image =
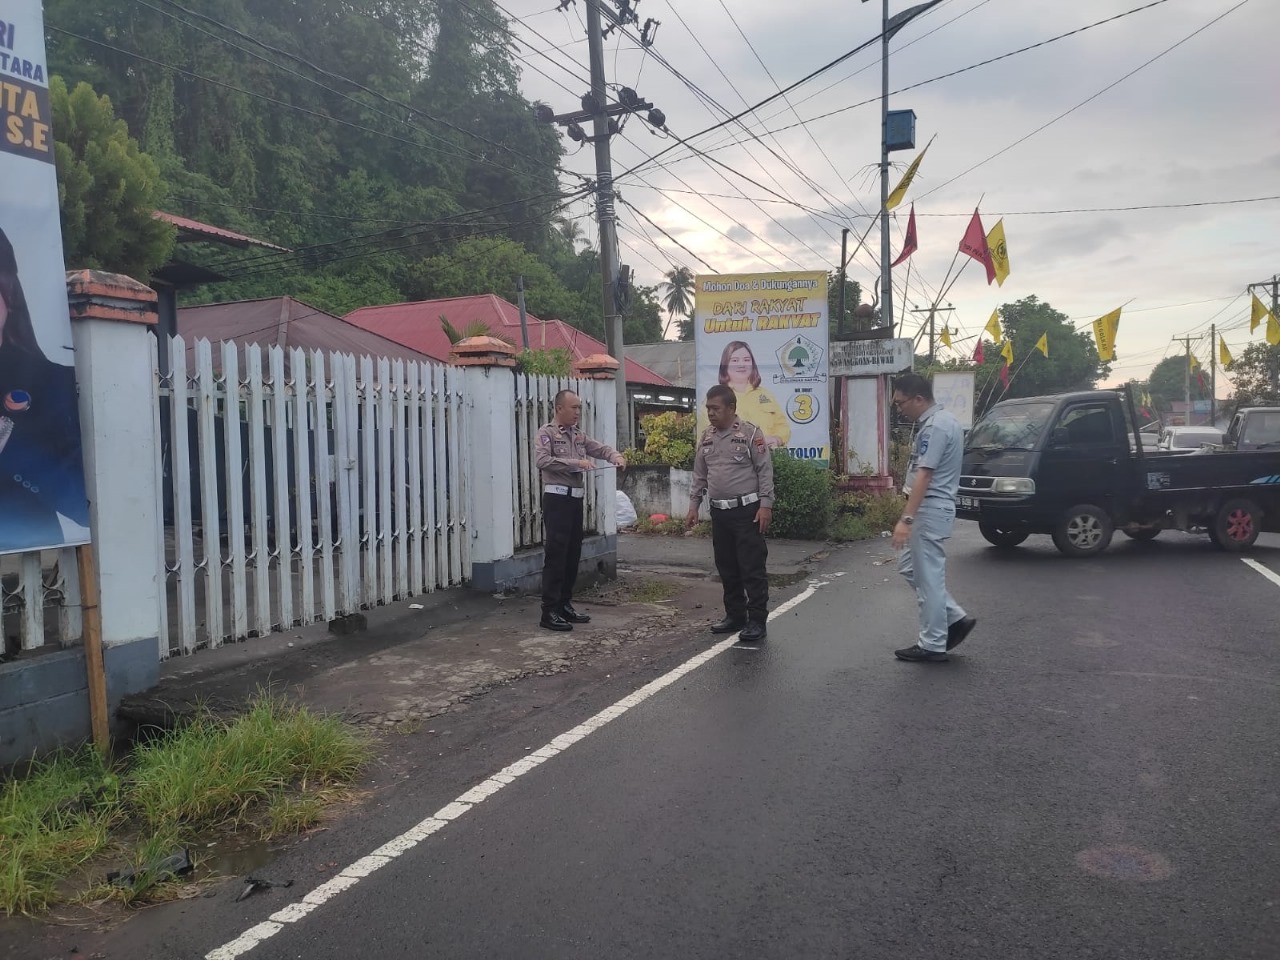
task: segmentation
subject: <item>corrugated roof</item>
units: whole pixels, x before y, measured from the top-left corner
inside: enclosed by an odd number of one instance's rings
[[[447,361],[452,345],[443,329],[442,317],[459,331],[476,322],[484,323],[491,334],[518,346],[521,342],[519,311],[517,306],[493,294],[359,308],[344,318],[347,322],[440,360]],[[567,349],[575,360],[599,353],[607,353],[607,348],[601,341],[560,320],[543,321],[530,314],[527,318],[530,346],[535,349]],[[668,380],[643,364],[627,357],[627,383],[668,386]]]
[[[675,387],[696,391],[695,370],[695,347],[693,341],[663,341],[658,343],[627,345],[628,356],[664,377]]]
[[[278,345],[285,349],[301,348],[308,351],[316,350],[420,362],[430,360],[430,356],[363,329],[293,298],[278,297],[266,299],[187,307],[177,310],[177,332],[187,341],[188,363],[194,363],[194,343],[196,339],[207,339],[213,343],[232,341],[243,346],[258,344],[264,347]]]
[[[153,218],[173,225],[183,232],[197,238],[239,247],[254,246],[284,252],[293,252],[287,248],[188,218],[161,211],[153,211]]]

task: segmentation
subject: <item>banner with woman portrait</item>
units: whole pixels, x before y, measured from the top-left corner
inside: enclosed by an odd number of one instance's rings
[[[830,441],[827,375],[828,333],[828,276],[822,272],[696,276],[694,324],[700,431],[708,426],[702,401],[709,387],[722,382],[736,391],[739,417],[761,427],[771,448],[785,448],[796,458],[826,466],[830,458]]]
[[[0,214],[0,554],[88,543],[89,529],[72,341],[63,257],[41,0],[8,0],[0,11]]]

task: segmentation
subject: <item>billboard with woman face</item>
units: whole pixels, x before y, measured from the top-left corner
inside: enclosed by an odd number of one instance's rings
[[[74,363],[62,247],[41,2],[37,0],[11,0],[0,12],[0,213],[0,554],[88,543],[89,532]]]
[[[770,447],[788,450],[794,457],[826,465],[830,456],[829,414],[827,410],[828,278],[825,272],[696,276],[694,321],[698,394],[701,399],[713,384],[726,384],[736,392],[738,417],[761,428]],[[706,412],[699,408],[700,429],[707,429]]]

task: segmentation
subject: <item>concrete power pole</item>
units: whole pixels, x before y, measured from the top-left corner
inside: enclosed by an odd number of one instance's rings
[[[1192,414],[1191,395],[1191,381],[1190,377],[1192,360],[1191,347],[1192,342],[1200,338],[1186,337],[1172,339],[1184,344],[1186,358],[1184,368],[1184,399],[1186,406],[1187,426],[1191,425]]]
[[[619,450],[631,446],[631,418],[628,400],[623,329],[618,283],[619,263],[611,157],[611,140],[610,119],[605,112],[607,102],[600,0],[586,0],[591,84],[591,93],[598,107],[593,116],[593,135],[596,161],[597,191],[596,207],[600,239],[603,316],[608,349],[619,364],[618,375],[615,381],[617,393],[617,442]]]
[[[883,0],[882,37],[881,155],[880,159],[881,189],[880,221],[881,229],[881,325],[893,328],[895,315],[893,305],[892,270],[890,265],[892,260],[891,250],[888,202],[890,192],[889,179],[890,172],[888,134],[889,60],[889,43],[891,34],[889,8],[889,0]]]

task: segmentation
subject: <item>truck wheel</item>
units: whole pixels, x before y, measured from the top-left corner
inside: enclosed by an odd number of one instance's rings
[[[1133,528],[1127,528],[1122,531],[1126,536],[1135,541],[1144,542],[1153,540],[1161,533],[1161,528],[1157,527],[1137,527]]]
[[[1064,513],[1052,535],[1055,545],[1063,555],[1075,558],[1089,557],[1102,553],[1110,543],[1115,529],[1108,514],[1099,507],[1087,503],[1072,507]]]
[[[1214,519],[1211,529],[1211,539],[1221,549],[1234,552],[1246,550],[1254,544],[1261,531],[1262,514],[1260,509],[1253,501],[1246,499],[1233,499],[1222,505]]]
[[[991,544],[997,547],[1006,548],[1016,547],[1025,541],[1030,535],[1028,531],[1018,528],[1004,528],[988,522],[979,522],[980,534]]]

